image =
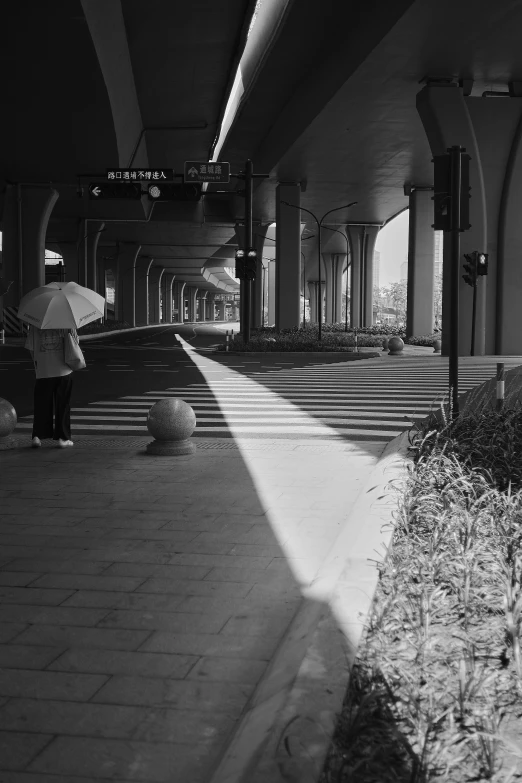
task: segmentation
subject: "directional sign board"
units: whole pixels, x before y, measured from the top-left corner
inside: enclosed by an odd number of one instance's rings
[[[203,182],[228,183],[230,180],[230,162],[202,162],[186,161],[184,165],[184,182],[194,182],[192,183]]]
[[[88,192],[90,200],[121,199],[140,199],[142,194],[141,184],[137,183],[127,183],[123,184],[110,182],[96,182],[89,184]]]
[[[111,181],[126,183],[133,182],[159,182],[172,181],[174,177],[174,171],[171,169],[136,169],[106,169],[107,179]]]

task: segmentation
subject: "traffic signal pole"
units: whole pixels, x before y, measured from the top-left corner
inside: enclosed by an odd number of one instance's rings
[[[246,160],[245,175],[245,250],[252,248],[253,225],[253,164],[251,159]],[[242,281],[244,301],[242,309],[243,321],[242,327],[243,341],[246,343],[250,341],[251,319],[251,301],[252,285],[249,275]]]
[[[475,355],[475,339],[476,317],[476,312],[477,290],[477,281],[476,279],[473,288],[473,293],[472,316],[471,346],[470,353],[471,357]]]
[[[452,418],[456,419],[459,414],[458,370],[459,330],[459,281],[460,259],[460,236],[461,176],[461,163],[462,147],[453,145],[449,150],[450,156],[451,200],[450,232],[451,236],[451,253],[450,262],[451,266],[450,327],[449,354],[449,384],[452,403]]]

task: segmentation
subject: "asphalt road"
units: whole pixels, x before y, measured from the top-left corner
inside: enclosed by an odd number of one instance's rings
[[[196,367],[192,364],[176,339],[176,333],[196,348],[204,349],[225,342],[225,329],[211,326],[187,325],[162,326],[140,331],[112,335],[92,341],[82,342],[81,346],[87,363],[87,369],[75,373],[72,402],[73,406],[82,406],[100,399],[115,400],[123,395],[142,394],[151,389],[164,390],[175,383],[181,385],[205,381]],[[34,367],[29,354],[22,346],[0,346],[0,397],[9,400],[15,407],[18,417],[33,414]]]

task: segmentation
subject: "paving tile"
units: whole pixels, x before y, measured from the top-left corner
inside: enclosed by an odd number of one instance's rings
[[[57,737],[29,766],[29,771],[45,772],[67,776],[78,774],[95,778],[120,780],[124,779],[154,783],[171,783],[174,769],[179,781],[186,781],[192,783],[202,783],[206,778],[209,765],[214,761],[216,753],[208,745],[202,743],[196,746],[167,743],[128,742],[124,740],[66,737]]]
[[[94,626],[107,615],[107,611],[103,609],[83,608],[70,608],[42,606],[0,604],[0,623],[7,622],[25,622],[34,624],[57,625]]]
[[[100,778],[69,775],[65,776],[40,773],[32,773],[24,771],[2,771],[0,779],[1,783],[100,783]],[[117,783],[131,783],[131,781],[119,778]]]
[[[205,581],[221,581],[275,584],[281,586],[285,584],[292,585],[297,583],[296,579],[288,569],[286,573],[274,570],[270,570],[251,569],[231,566],[229,567],[219,567],[211,568],[205,577]]]
[[[94,561],[90,562],[83,561],[59,559],[49,559],[29,558],[21,557],[13,560],[2,568],[6,571],[19,571],[23,572],[36,571],[42,573],[90,574],[98,574],[104,571],[109,565],[105,562],[98,562]]]
[[[237,614],[258,614],[276,616],[295,612],[299,598],[279,598],[273,595],[259,598],[220,597],[204,596],[184,596],[175,611],[181,612],[210,613],[219,611],[228,612],[231,616]]]
[[[200,542],[195,540],[182,542],[178,541],[153,541],[145,543],[139,546],[139,551],[143,553],[156,552],[163,552],[173,554],[184,553],[217,555],[225,555],[230,551],[232,544],[215,541],[213,542]]]
[[[176,611],[180,603],[184,600],[184,596],[153,594],[109,592],[87,590],[77,592],[62,605],[66,607],[100,607],[118,609],[132,609],[138,611],[156,611],[165,612]]]
[[[38,579],[31,587],[32,589],[37,587],[56,588],[64,588],[73,590],[122,591],[133,591],[143,583],[144,579],[139,577],[121,577],[102,575],[58,574],[47,574]]]
[[[238,718],[255,687],[255,681],[244,682],[226,681],[206,682],[188,680],[162,679],[147,677],[135,677],[115,676],[93,698],[94,703],[133,705],[155,707],[169,707],[173,709],[180,710],[180,714],[195,715],[199,716],[203,713],[219,713],[220,719],[224,713],[233,718]],[[162,741],[158,736],[157,741]]]
[[[109,530],[117,529],[122,530],[128,528],[132,529],[151,530],[156,530],[160,528],[165,524],[166,518],[157,519],[153,516],[140,518],[138,523],[132,511],[127,515],[123,515],[116,514],[103,516],[100,511],[96,516],[84,514],[85,518],[81,524],[87,525],[91,528],[99,528]]]
[[[184,678],[195,663],[199,660],[199,656],[146,652],[133,652],[110,650],[71,648],[57,658],[55,650],[55,660],[46,668],[51,671],[70,671],[89,673],[100,673],[118,675],[124,675],[147,676],[151,678]]]
[[[0,585],[5,586],[15,586],[22,587],[32,582],[41,575],[37,572],[19,572],[2,570],[0,573]]]
[[[223,742],[236,726],[236,719],[222,712],[220,713],[188,711],[179,709],[157,709],[150,710],[141,724],[134,733],[133,740],[152,742],[170,742],[194,744]]]
[[[99,623],[98,628],[140,629],[159,630],[182,633],[218,633],[230,617],[230,613],[224,612],[214,612],[210,614],[195,614],[175,612],[141,611],[121,610],[117,609],[111,612]]]
[[[217,567],[227,567],[264,570],[271,562],[272,557],[249,557],[239,556],[196,554],[184,553],[177,555],[173,555],[170,560],[170,565],[187,565]]]
[[[90,674],[76,674],[48,671],[35,671],[16,669],[0,670],[0,694],[5,696],[47,699],[58,699],[76,701],[88,701],[108,679],[106,675]]]
[[[253,585],[248,583],[237,583],[216,582],[189,580],[181,580],[158,578],[151,578],[142,583],[138,589],[137,587],[136,593],[158,593],[162,594],[167,593],[176,594],[182,596],[197,595],[215,597],[227,597],[242,598],[249,594],[252,589]]]
[[[0,731],[0,769],[11,770],[22,770],[52,741],[53,737],[49,734],[39,735],[29,733],[9,731]],[[4,783],[4,773],[0,770],[0,780]]]
[[[178,580],[203,580],[212,568],[208,566],[180,566],[166,565],[151,563],[120,563],[111,564],[104,572],[105,575],[129,576],[142,577],[154,577]]]
[[[0,644],[4,644],[10,642],[17,637],[24,631],[29,627],[26,623],[16,623],[14,622],[10,623],[4,622],[6,623],[0,623]]]
[[[220,632],[220,635],[225,635],[240,636],[245,635],[256,636],[270,636],[276,638],[280,638],[288,628],[293,615],[291,612],[286,616],[275,617],[268,615],[262,615],[253,612],[252,614],[231,617]]]
[[[198,537],[199,531],[183,530],[147,530],[138,528],[137,523],[135,528],[123,529],[112,529],[104,534],[104,541],[109,541],[113,539],[140,539],[149,542],[159,541],[176,542],[178,543],[191,541]]]
[[[238,660],[237,658],[215,657],[203,657],[191,670],[187,676],[187,680],[204,681],[209,681],[243,683],[252,685],[256,685],[265,671],[267,666],[267,662],[258,660]]]
[[[5,586],[0,586],[0,604],[31,604],[35,606],[57,606],[73,594],[72,590],[39,588],[38,586],[25,587]]]
[[[74,647],[80,647],[115,650],[137,650],[150,635],[149,631],[126,630],[99,628],[89,628],[37,625],[30,626],[24,625],[16,625],[17,631],[13,635],[17,644],[30,645],[54,646],[59,648]]]
[[[100,737],[131,738],[142,723],[146,723],[148,718],[147,711],[136,707],[87,703],[78,703],[45,699],[41,700],[28,698],[13,698],[0,711],[0,730],[26,731],[42,734],[78,735],[90,737]]]
[[[15,644],[4,644],[0,645],[0,668],[31,669],[43,669],[61,654],[60,649],[52,646],[37,646],[35,645],[27,646]]]
[[[144,651],[183,654],[198,656],[219,656],[232,658],[253,658],[259,660],[270,660],[278,644],[278,638],[267,636],[263,637],[255,636],[233,636],[229,634],[190,633],[188,634],[163,632],[159,631],[154,633],[141,645],[140,652]]]

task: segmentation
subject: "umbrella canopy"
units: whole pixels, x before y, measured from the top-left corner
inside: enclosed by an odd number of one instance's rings
[[[40,329],[76,329],[104,316],[105,299],[100,295],[89,289],[72,282],[65,283],[53,282],[34,289],[24,296],[20,302],[18,310],[18,318]]]

